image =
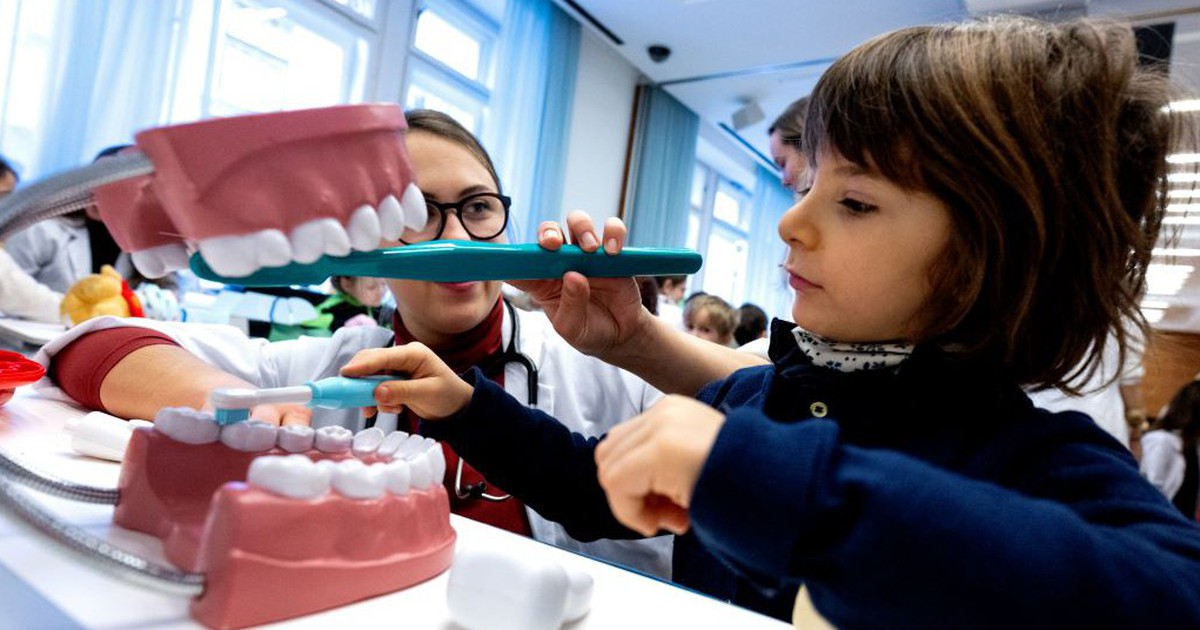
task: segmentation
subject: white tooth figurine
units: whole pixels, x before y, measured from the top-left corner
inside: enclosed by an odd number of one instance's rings
[[[404,496],[408,494],[411,486],[411,472],[409,463],[404,460],[396,459],[384,465],[385,479],[387,490],[391,493],[398,496]]]
[[[314,446],[320,451],[333,454],[349,452],[351,449],[353,434],[350,430],[340,426],[332,425],[317,429],[315,433]]]
[[[220,434],[220,439],[222,443],[234,449],[246,452],[256,452],[269,450],[276,445],[278,430],[277,426],[264,422],[254,420],[238,422],[221,427]]]
[[[220,426],[216,422],[213,414],[184,407],[163,408],[156,414],[155,421],[156,430],[177,441],[192,444],[206,444],[216,442],[220,434]]]
[[[347,459],[339,462],[333,473],[331,485],[339,493],[351,499],[367,500],[376,499],[384,495],[386,486],[384,465],[366,465],[361,460],[353,459]]]
[[[279,428],[277,436],[277,444],[281,449],[290,453],[303,453],[313,448],[315,435],[315,431],[310,426],[304,425],[286,425]]]
[[[382,444],[385,438],[383,431],[375,427],[371,427],[363,430],[354,435],[352,442],[352,451],[355,456],[360,457],[376,453]]]
[[[255,458],[251,463],[247,476],[247,484],[288,497],[299,499],[312,499],[324,495],[330,488],[330,474],[316,465],[304,455],[294,454],[285,456],[263,456]]]

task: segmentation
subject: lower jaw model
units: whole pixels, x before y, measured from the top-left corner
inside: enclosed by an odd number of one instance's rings
[[[154,427],[135,430],[121,471],[114,523],[161,539],[166,557],[180,568],[205,575],[205,591],[191,602],[191,615],[209,627],[243,627],[304,615],[405,588],[438,575],[452,564],[456,535],[449,522],[449,501],[441,482],[446,466],[440,444],[417,435],[368,429],[355,434],[342,427],[275,426],[253,421],[219,426],[212,414],[183,408],[161,410]]]

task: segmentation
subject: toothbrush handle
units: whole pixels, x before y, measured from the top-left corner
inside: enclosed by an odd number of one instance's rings
[[[402,376],[386,375],[376,375],[362,378],[330,377],[314,381],[309,381],[305,384],[312,390],[312,400],[306,404],[310,407],[337,409],[376,406],[374,392],[378,385],[385,381],[402,379]]]
[[[291,263],[281,267],[263,268],[244,277],[228,277],[217,274],[198,254],[193,256],[190,263],[192,269],[200,278],[248,287],[319,283],[331,275],[367,276],[445,282],[560,278],[566,271],[576,271],[591,277],[626,277],[648,275],[692,274],[700,268],[702,261],[700,254],[688,249],[625,247],[620,254],[610,255],[600,251],[588,253],[573,245],[565,245],[558,251],[545,250],[535,243],[515,244],[469,241],[438,240],[367,252],[355,252],[343,257],[323,257],[310,264]]]

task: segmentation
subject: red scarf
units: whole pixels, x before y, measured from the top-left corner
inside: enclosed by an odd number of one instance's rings
[[[531,530],[523,504],[515,496],[499,502],[475,497],[461,498],[457,497],[455,479],[460,459],[447,444],[442,443],[446,461],[446,476],[443,482],[449,495],[452,513],[530,537]],[[461,374],[473,366],[486,366],[491,358],[501,353],[502,346],[503,300],[498,300],[489,315],[477,326],[441,344],[429,344],[432,350],[456,372]],[[466,489],[483,483],[487,495],[502,496],[506,494],[502,489],[484,480],[483,476],[467,463],[463,462],[462,477],[459,488]],[[394,317],[395,341],[397,345],[417,341],[404,325],[398,313]],[[400,428],[411,433],[418,432],[419,418],[406,409],[400,419]],[[503,370],[497,370],[495,374],[487,374],[489,378],[503,386],[504,382]]]

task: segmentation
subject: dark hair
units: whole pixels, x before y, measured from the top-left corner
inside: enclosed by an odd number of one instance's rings
[[[1200,440],[1200,381],[1192,381],[1180,389],[1171,400],[1166,411],[1163,416],[1153,423],[1151,429],[1170,430],[1179,431],[1185,449],[1194,449]]]
[[[768,129],[768,136],[778,131],[782,142],[797,149],[801,147],[809,101],[809,97],[805,96],[798,99],[790,104],[774,121]]]
[[[1134,37],[1128,25],[1084,20],[1056,24],[1006,15],[963,24],[906,28],[871,40],[837,60],[819,80],[811,96],[802,148],[813,166],[820,151],[831,150],[909,190],[931,193],[948,207],[955,236],[931,271],[931,316],[922,339],[989,361],[1019,383],[1079,393],[1068,382],[1094,374],[1111,331],[1124,363],[1131,326],[1149,331],[1138,304],[1165,207],[1166,157],[1185,121],[1164,111],[1174,92],[1164,74],[1138,68]]]
[[[16,170],[9,161],[2,156],[0,156],[0,177],[8,173],[12,174],[14,181],[20,181],[20,177]]]
[[[738,323],[734,333],[734,339],[739,346],[750,342],[761,337],[767,326],[767,314],[763,309],[752,303],[744,303],[738,310],[737,317]]]
[[[493,180],[496,187],[496,192],[503,193],[499,177],[490,156],[476,137],[458,122],[446,114],[439,111],[426,109],[415,109],[405,112],[406,120],[409,132],[425,132],[445,139],[460,145],[469,151],[485,168]]]
[[[97,161],[103,158],[114,156],[118,154],[125,149],[133,147],[135,145],[127,144],[120,144],[107,147],[98,152],[93,159],[93,162]]]
[[[660,289],[665,286],[668,281],[675,285],[683,285],[687,279],[687,275],[664,275],[662,276],[655,276],[654,279],[657,285]]]
[[[642,305],[652,314],[657,315],[658,297],[658,285],[654,277],[644,276],[635,278],[638,286]]]

